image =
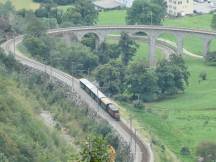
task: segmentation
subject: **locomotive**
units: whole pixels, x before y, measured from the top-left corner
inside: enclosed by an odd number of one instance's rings
[[[101,108],[105,110],[111,117],[119,121],[120,119],[119,109],[115,106],[111,100],[107,97],[94,85],[89,81],[87,79],[83,78],[78,81],[80,81],[80,85],[81,87],[86,93],[99,104]]]

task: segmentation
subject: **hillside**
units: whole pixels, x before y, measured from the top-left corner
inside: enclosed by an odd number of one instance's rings
[[[37,97],[27,89],[25,87],[22,83],[14,79],[18,74],[14,70],[14,68],[18,68],[18,66],[10,67],[11,63],[16,63],[10,58],[4,57],[1,52],[0,63],[0,127],[0,151],[1,159],[5,159],[3,161],[23,162],[32,161],[38,162],[57,161],[67,161],[72,154],[75,153],[71,145],[68,145],[60,136],[58,132],[45,126],[43,122],[39,116],[39,112],[45,107],[36,99]]]

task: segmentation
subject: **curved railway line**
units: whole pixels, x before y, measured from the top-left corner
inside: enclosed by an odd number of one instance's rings
[[[25,56],[21,53],[18,51],[16,51],[15,58],[24,65],[35,69],[36,70],[46,73],[46,74],[59,80],[65,84],[72,87],[88,105],[91,108],[95,111],[96,111],[99,116],[107,121],[119,134],[123,139],[125,142],[130,143],[132,154],[133,152],[134,162],[154,162],[154,157],[149,143],[144,142],[140,137],[134,133],[134,129],[129,127],[128,123],[123,120],[124,121],[116,121],[109,116],[106,112],[97,108],[98,107],[96,102],[92,99],[81,89],[79,84],[79,80],[59,70],[31,59]],[[14,42],[16,47],[19,43],[21,43],[23,36],[19,36],[15,38],[15,42],[13,39],[7,41],[0,45],[8,54],[9,52],[13,53],[14,47]]]

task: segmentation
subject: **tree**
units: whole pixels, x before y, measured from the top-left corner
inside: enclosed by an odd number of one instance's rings
[[[109,44],[105,42],[103,42],[100,46],[97,51],[95,51],[99,58],[99,63],[102,64],[108,63],[110,59],[115,59],[119,57],[120,53],[120,51],[118,45],[114,44]]]
[[[83,25],[91,25],[95,24],[98,16],[98,12],[95,8],[94,3],[93,5],[92,1],[88,0],[80,0],[75,2],[75,7],[78,11],[80,14],[82,19]]]
[[[12,1],[6,1],[6,2],[2,4],[1,2],[0,5],[0,16],[4,16],[9,17],[11,13],[13,13],[15,11],[14,7],[11,2]]]
[[[166,5],[163,0],[154,0],[153,2],[151,1],[135,0],[133,3],[132,7],[128,9],[126,19],[128,24],[144,24],[148,25],[152,24],[159,25],[164,18],[166,14]]]
[[[129,88],[129,92],[131,92],[136,98],[137,99],[141,99],[144,101],[152,101],[158,98],[159,94],[159,88],[157,82],[158,82],[158,78],[154,70],[150,69],[149,70],[143,62],[144,61],[139,61],[141,62],[135,62],[131,64],[130,65],[128,71],[129,71],[127,79],[127,83]]]
[[[103,138],[94,136],[95,137],[88,137],[85,144],[83,146],[81,153],[80,152],[81,157],[81,161],[86,162],[108,162],[109,160],[109,150],[108,145],[104,139]]]
[[[156,69],[156,71],[158,78],[158,84],[161,90],[162,94],[168,94],[166,95],[174,94],[178,93],[180,91],[184,91],[185,85],[188,85],[189,83],[188,81],[190,74],[184,61],[182,57],[174,54],[170,56],[170,60],[164,60],[160,62]]]
[[[4,155],[5,154],[0,152],[0,161],[3,162],[9,162],[8,158]]]
[[[25,37],[23,42],[25,47],[27,48],[27,49],[33,56],[38,57],[38,56],[44,59],[48,60],[49,58],[50,53],[48,52],[50,52],[50,48],[49,47],[43,39],[38,37],[28,36],[26,37]]]
[[[75,2],[74,7],[72,7],[68,8],[64,15],[64,21],[68,21],[75,25],[91,25],[95,24],[98,16],[98,12],[95,8],[93,4],[90,0],[80,0]]]
[[[67,9],[63,16],[63,21],[67,21],[73,23],[71,24],[80,25],[82,24],[82,19],[81,15],[77,9],[73,7],[71,7]]]
[[[203,142],[199,144],[197,148],[197,155],[203,158],[203,162],[214,162],[216,159],[216,143],[214,142]]]
[[[98,64],[98,58],[95,54],[91,52],[90,48],[86,47],[79,43],[76,43],[67,48],[66,46],[61,44],[55,48],[59,50],[54,53],[57,55],[53,55],[52,53],[51,60],[52,58],[52,63],[54,66],[58,66],[63,68],[65,70],[71,74],[83,74],[83,73],[87,74],[89,70],[93,70]]]
[[[119,49],[121,54],[121,58],[124,65],[127,65],[132,58],[135,54],[136,53],[136,49],[138,46],[134,40],[130,38],[128,34],[124,32],[122,32],[121,35],[119,42]]]
[[[90,33],[88,34],[87,34],[83,37],[82,41],[82,45],[83,44],[91,49],[92,51],[96,49],[97,43],[97,35],[93,34],[95,33]]]
[[[211,27],[214,29],[216,29],[216,13],[214,13],[212,19],[211,23]]]
[[[46,32],[46,28],[42,22],[38,19],[34,17],[32,17],[32,19],[29,23],[27,29],[27,34],[31,35],[35,37],[39,37],[41,36]]]
[[[106,64],[102,65],[99,66],[96,71],[96,79],[101,87],[105,87],[104,91],[109,93],[112,95],[119,93],[122,89],[121,89],[123,85],[124,75],[125,71],[124,67],[121,62],[117,60],[114,60]]]

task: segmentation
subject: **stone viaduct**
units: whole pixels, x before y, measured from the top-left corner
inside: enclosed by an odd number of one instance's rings
[[[132,36],[132,35],[136,35],[138,33],[144,33],[148,40],[149,48],[148,56],[149,60],[149,65],[153,67],[156,63],[155,49],[156,45],[156,41],[159,36],[165,33],[173,34],[176,38],[176,42],[177,48],[176,53],[180,55],[183,54],[183,41],[185,36],[189,35],[193,35],[203,40],[203,49],[202,54],[204,58],[205,58],[208,52],[209,46],[212,40],[216,38],[216,32],[207,31],[203,30],[189,29],[183,28],[179,28],[160,26],[134,25],[128,26],[99,26],[77,27],[63,28],[57,29],[53,29],[48,31],[48,34],[54,36],[60,36],[64,38],[65,40],[70,41],[74,40],[81,41],[82,39],[86,34],[93,33],[96,35],[97,39],[97,46],[101,44],[109,34],[125,32]]]

